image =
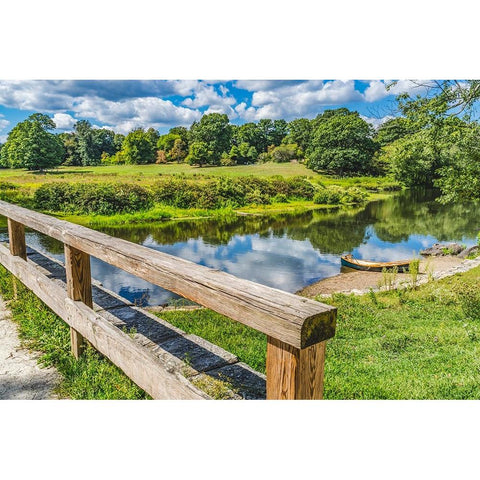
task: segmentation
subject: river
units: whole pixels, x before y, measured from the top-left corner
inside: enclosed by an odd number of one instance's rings
[[[222,221],[206,219],[160,222],[147,227],[101,229],[106,233],[173,255],[247,279],[293,293],[321,279],[340,273],[340,255],[352,252],[356,258],[383,261],[401,260],[418,256],[418,252],[436,242],[458,242],[470,246],[476,243],[476,237],[480,229],[480,209],[478,204],[462,204],[442,205],[436,202],[434,191],[405,191],[385,200],[372,202],[361,208],[318,210],[297,214],[266,216],[244,216]],[[92,257],[92,276],[105,286],[131,301],[153,305],[164,304],[179,297]],[[33,231],[27,231],[27,244],[63,261],[63,245],[57,241]],[[0,231],[0,242],[7,239],[6,228]]]

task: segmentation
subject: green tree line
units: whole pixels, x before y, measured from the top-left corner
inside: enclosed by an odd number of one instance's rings
[[[301,161],[313,171],[343,176],[364,175],[388,175],[408,186],[440,187],[443,201],[480,198],[480,124],[471,116],[473,104],[480,96],[479,81],[462,82],[443,81],[436,84],[426,95],[413,98],[405,94],[396,97],[400,115],[385,122],[377,129],[363,119],[358,112],[342,108],[327,110],[312,119],[300,118],[291,121],[266,119],[241,125],[231,124],[227,115],[216,113],[206,114],[188,128],[179,126],[162,135],[154,129],[135,129],[125,136],[104,128],[95,128],[86,120],[77,121],[71,133],[54,134],[55,123],[46,115],[36,113],[14,126],[0,152],[0,166],[9,168],[46,169],[60,165],[81,166],[108,164],[139,164],[183,162],[198,166],[219,165],[228,166],[270,161],[277,162]]]

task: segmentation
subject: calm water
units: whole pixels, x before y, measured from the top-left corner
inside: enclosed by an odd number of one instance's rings
[[[145,228],[123,229],[102,229],[105,233],[126,239],[133,242],[247,279],[290,292],[294,292],[320,279],[335,275],[340,272],[340,255],[351,252],[358,258],[385,261],[406,259],[418,254],[419,250],[438,242],[460,242],[469,246],[475,244],[480,227],[480,207],[473,204],[443,206],[434,201],[434,192],[403,192],[394,197],[356,209],[306,212],[298,215],[280,215],[273,217],[241,217],[226,221],[203,220],[166,222]],[[132,301],[142,299],[153,305],[166,303],[176,296],[92,257],[92,276],[110,289]],[[27,232],[27,243],[32,247],[63,260],[63,244],[35,232]],[[5,241],[6,235],[4,228],[0,233],[0,241]]]

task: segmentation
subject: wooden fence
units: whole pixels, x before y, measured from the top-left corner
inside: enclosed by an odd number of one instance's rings
[[[92,294],[90,264],[91,255],[136,276],[180,295],[267,335],[267,399],[320,399],[323,395],[323,377],[326,340],[335,335],[336,309],[324,304],[249,281],[120,239],[5,202],[0,201],[0,214],[8,218],[9,250],[0,244],[0,262],[70,326],[72,352],[78,359],[85,339],[120,368],[138,385],[155,398],[189,398],[178,384],[168,379],[168,372],[159,371],[142,349],[120,330],[98,318],[92,307]],[[25,226],[64,242],[67,293],[27,261]]]

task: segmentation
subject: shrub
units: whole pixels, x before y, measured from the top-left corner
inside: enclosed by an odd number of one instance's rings
[[[35,192],[34,199],[35,208],[52,211],[60,211],[65,213],[94,214],[112,215],[118,213],[131,213],[151,208],[153,204],[152,195],[145,189],[138,185],[119,183],[77,184],[56,182],[44,184]]]
[[[279,176],[271,179],[250,176],[232,179],[223,177],[209,180],[202,183],[176,177],[169,177],[156,182],[152,187],[155,202],[182,208],[199,208],[214,209],[226,207],[240,207],[250,204],[269,204],[274,199],[279,198],[275,201],[286,202],[290,199],[312,199],[316,189],[305,177],[296,177],[289,179],[285,179]]]
[[[333,205],[340,204],[341,200],[341,192],[337,189],[330,188],[326,188],[317,192],[314,196],[313,200],[315,204],[320,204]]]
[[[14,190],[19,188],[18,187],[18,186],[10,182],[0,182],[0,191]]]

